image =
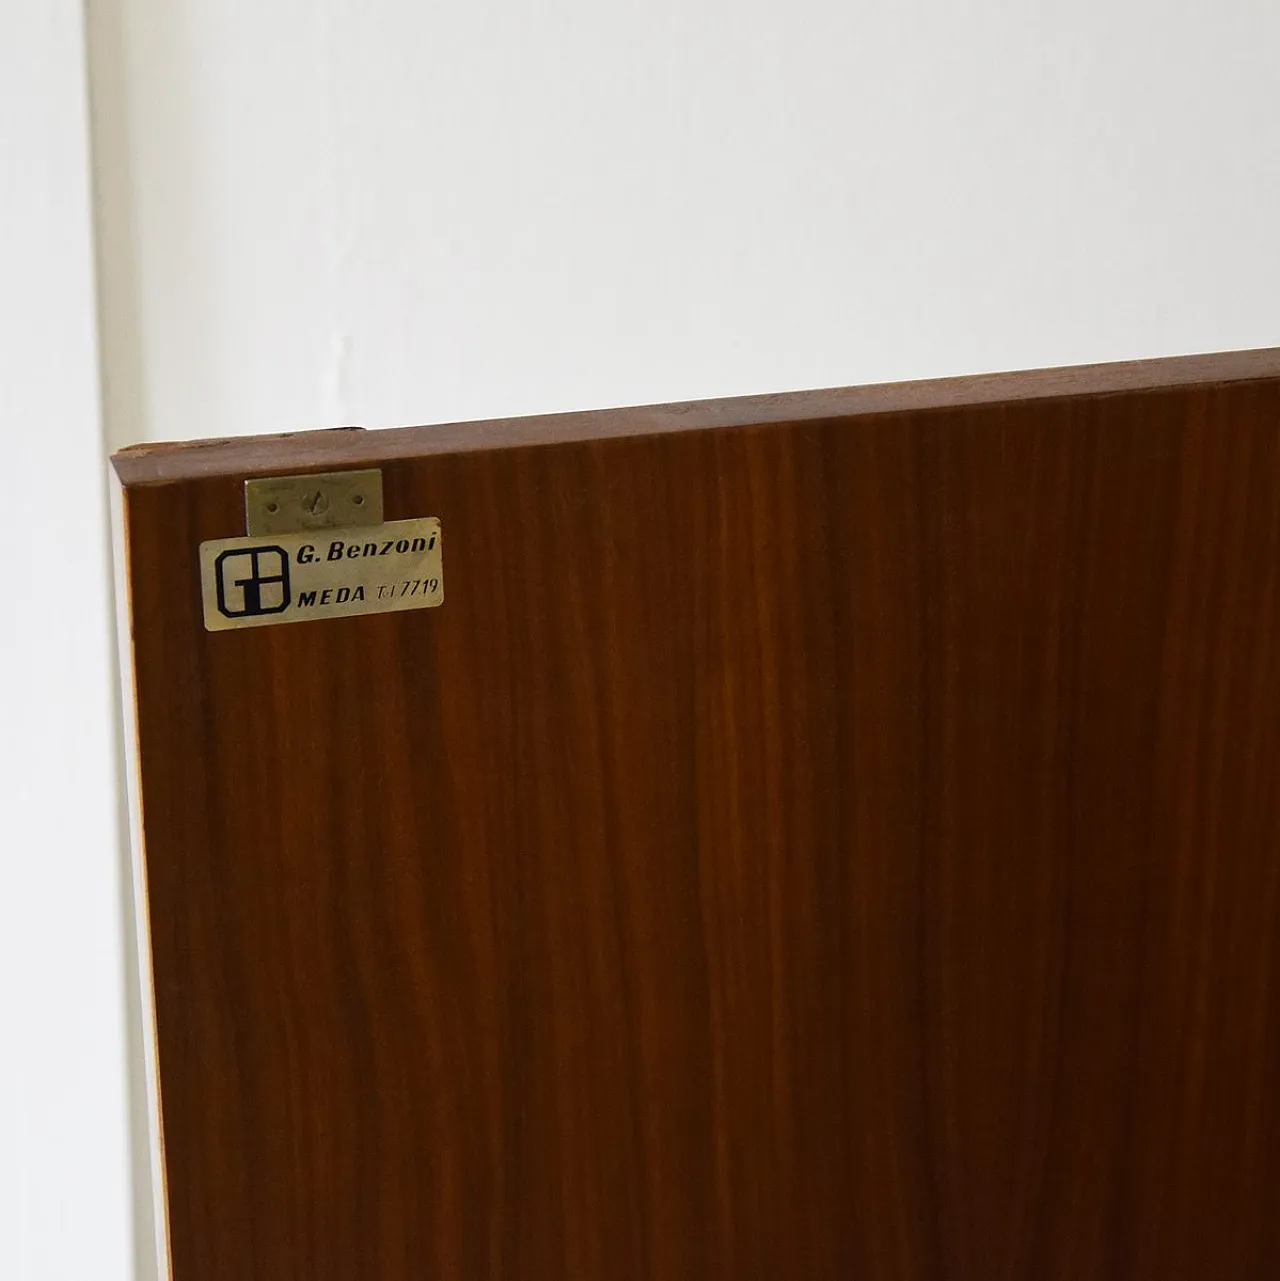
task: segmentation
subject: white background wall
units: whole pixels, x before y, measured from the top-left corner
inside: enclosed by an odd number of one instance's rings
[[[105,426],[112,443],[360,422],[369,426],[1280,343],[1280,7],[1257,0],[1083,0],[1070,6],[1039,0],[772,0],[471,0],[88,0]],[[124,1277],[128,1255],[122,1119],[119,889],[115,869],[99,444],[89,289],[82,52],[73,0],[6,0],[0,7],[0,392],[18,523],[49,538],[52,565],[77,567],[75,594],[51,595],[47,569],[20,566],[3,595],[5,839],[0,840],[0,987],[6,1043],[0,1071],[0,1277]]]
[[[122,1281],[131,1276],[118,825],[104,474],[95,340],[87,113],[80,6],[62,0],[0,0],[0,566],[0,1053],[0,1277],[7,1281]]]
[[[1260,0],[965,0],[469,0],[111,0],[93,6],[107,351],[114,439],[197,436],[359,422],[370,426],[1268,344],[1279,339],[1280,6]]]

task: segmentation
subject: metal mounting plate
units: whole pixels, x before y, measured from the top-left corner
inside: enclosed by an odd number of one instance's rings
[[[384,520],[382,473],[377,469],[333,473],[247,479],[245,483],[246,534],[252,536],[379,524]]]

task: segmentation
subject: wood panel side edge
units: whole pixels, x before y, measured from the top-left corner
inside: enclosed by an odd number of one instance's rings
[[[123,767],[127,805],[127,839],[126,946],[133,948],[131,981],[126,996],[131,1037],[129,1070],[131,1077],[142,1074],[142,1107],[133,1106],[130,1121],[136,1194],[144,1198],[141,1217],[150,1225],[152,1241],[139,1240],[134,1247],[140,1281],[169,1281],[172,1275],[170,1250],[156,1022],[139,753],[136,686],[132,632],[132,598],[129,541],[128,496],[118,478],[110,484],[112,546]]]

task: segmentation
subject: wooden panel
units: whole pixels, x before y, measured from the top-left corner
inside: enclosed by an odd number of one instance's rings
[[[249,1278],[931,1279],[1273,1277],[1280,1266],[1280,981],[1277,970],[1280,761],[1280,357],[1258,353],[1144,371],[1055,373],[1052,395],[945,396],[874,412],[788,413],[788,398],[681,409],[683,429],[651,432],[526,427],[510,441],[432,451],[428,428],[388,449],[355,432],[315,456],[315,438],[132,454],[123,461],[172,1261],[177,1281]],[[383,466],[389,519],[436,514],[445,528],[446,604],[438,610],[210,635],[201,626],[196,544],[242,532],[243,463],[275,471],[346,464]]]

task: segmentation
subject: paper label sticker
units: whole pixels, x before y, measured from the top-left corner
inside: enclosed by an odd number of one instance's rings
[[[205,628],[214,631],[436,607],[443,602],[441,527],[438,518],[420,518],[352,528],[212,540],[199,546]]]

